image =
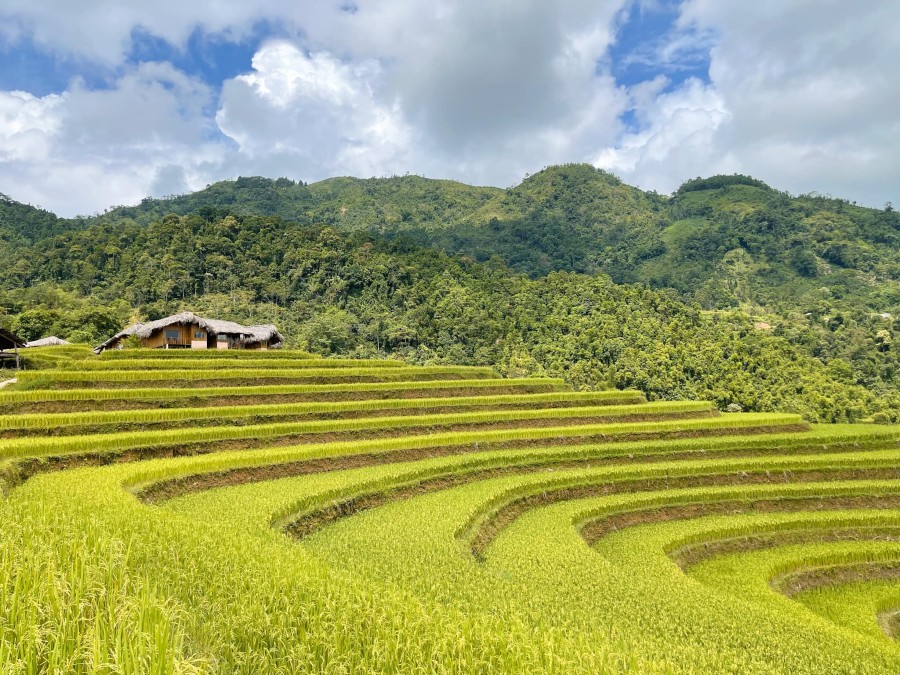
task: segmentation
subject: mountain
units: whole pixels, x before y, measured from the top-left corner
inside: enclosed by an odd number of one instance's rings
[[[83,219],[63,219],[48,211],[18,202],[5,194],[0,193],[0,263],[7,264],[15,257],[15,252],[31,245],[37,241],[58,235],[85,226]]]
[[[828,305],[843,308],[864,306],[873,312],[900,314],[900,216],[890,208],[879,210],[857,206],[845,200],[816,196],[792,197],[748,176],[717,176],[687,181],[671,198],[640,190],[590,166],[574,164],[547,168],[509,189],[474,187],[451,181],[409,176],[375,179],[335,178],[311,184],[254,177],[216,183],[199,192],[165,199],[144,199],[140,205],[114,208],[101,216],[75,221],[61,221],[56,230],[103,224],[150,224],[170,214],[197,215],[207,220],[235,216],[272,215],[308,227],[328,226],[343,234],[364,231],[386,238],[399,238],[483,262],[497,256],[512,268],[536,278],[555,270],[608,274],[616,283],[644,283],[657,288],[671,287],[709,309],[754,305],[788,311],[822,313]],[[26,220],[19,232],[34,230],[34,239],[54,233],[54,227],[34,227]]]
[[[28,339],[52,333],[72,341],[97,342],[130,320],[156,318],[185,308],[243,322],[279,324],[291,344],[327,354],[390,355],[415,363],[490,363],[503,372],[558,374],[579,387],[636,386],[653,398],[710,398],[721,406],[802,412],[809,420],[846,420],[900,410],[900,293],[900,223],[896,212],[863,208],[843,200],[812,196],[792,197],[748,176],[722,176],[688,181],[671,198],[640,190],[588,165],[551,167],[506,190],[410,176],[368,180],[337,178],[310,185],[254,177],[219,183],[197,193],[117,208],[97,217],[69,220],[7,200],[0,203],[3,243],[0,265],[0,319]]]

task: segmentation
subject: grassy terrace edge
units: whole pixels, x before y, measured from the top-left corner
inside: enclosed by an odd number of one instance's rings
[[[560,446],[551,445],[511,449],[480,443],[472,452],[454,453],[449,456],[429,454],[428,449],[442,446],[445,441],[429,442],[429,436],[412,436],[404,443],[391,441],[393,446],[386,449],[382,440],[367,440],[351,443],[341,442],[319,445],[310,456],[298,456],[291,448],[271,448],[239,454],[221,454],[195,458],[188,473],[177,472],[172,475],[160,475],[159,481],[145,476],[129,487],[138,493],[167,494],[162,499],[167,499],[180,490],[156,490],[155,486],[168,482],[187,481],[189,491],[249,482],[262,482],[273,478],[322,472],[334,467],[345,467],[345,459],[359,457],[369,460],[354,467],[401,463],[410,467],[435,464],[441,471],[427,474],[428,479],[445,475],[444,471],[482,471],[504,467],[512,469],[550,467],[563,464],[630,462],[637,458],[660,461],[667,458],[768,454],[784,451],[806,454],[841,453],[900,448],[900,430],[871,427],[881,433],[865,434],[857,427],[847,425],[836,434],[832,428],[813,427],[805,433],[784,433],[763,429],[759,434],[666,439],[647,441],[619,440]],[[242,472],[236,479],[225,474]],[[366,493],[352,492],[351,497]],[[332,452],[318,453],[329,448]]]
[[[529,394],[431,398],[383,399],[207,407],[74,412],[70,413],[39,413],[0,415],[0,430],[51,429],[62,426],[121,424],[128,423],[157,423],[189,420],[323,414],[360,411],[425,410],[432,408],[475,407],[494,408],[499,406],[536,404],[577,403],[606,404],[602,409],[571,406],[575,411],[612,415],[680,411],[687,412],[711,410],[711,405],[702,403],[664,402],[645,403],[642,398],[625,395],[612,397],[605,392],[551,392],[540,394]]]
[[[486,413],[464,413],[444,415],[324,420],[307,422],[290,422],[256,425],[211,427],[82,435],[46,438],[24,438],[0,441],[0,459],[35,456],[53,456],[77,453],[96,453],[139,448],[241,439],[260,439],[303,434],[448,425],[478,424],[494,416]],[[585,424],[566,426],[544,426],[481,431],[486,442],[492,439],[520,440],[578,436],[679,432],[699,430],[733,429],[777,425],[804,425],[799,415],[762,413],[733,416],[640,423]],[[571,409],[551,408],[543,411],[502,411],[508,421],[527,419],[562,419]],[[517,418],[511,413],[523,415]]]
[[[0,405],[9,403],[124,399],[164,400],[169,399],[205,397],[266,396],[352,392],[370,392],[502,387],[507,388],[543,387],[561,389],[566,388],[561,378],[524,378],[518,379],[484,378],[480,379],[435,380],[314,384],[257,385],[226,387],[202,387],[185,389],[153,387],[112,389],[93,388],[85,389],[0,389]],[[618,394],[634,396],[642,394],[635,390],[610,390],[610,398]]]
[[[411,376],[478,376],[489,377],[497,375],[492,368],[476,366],[404,366],[400,367],[348,367],[296,369],[212,369],[208,368],[194,369],[134,370],[99,370],[81,371],[75,370],[25,371],[18,374],[17,378],[22,384],[35,383],[165,381],[191,381],[241,379],[293,379],[373,377],[396,380]]]

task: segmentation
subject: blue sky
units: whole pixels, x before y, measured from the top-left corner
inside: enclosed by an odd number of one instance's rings
[[[690,49],[678,51],[671,59],[663,58],[661,54],[679,31],[677,24],[680,16],[680,2],[676,0],[666,0],[652,6],[643,6],[636,2],[624,9],[616,30],[616,38],[609,48],[607,58],[617,82],[625,86],[631,86],[663,74],[671,80],[669,89],[677,88],[690,78],[696,78],[709,83],[709,44],[696,36],[690,43]]]
[[[73,78],[81,78],[91,89],[102,89],[111,86],[119,72],[141,62],[151,61],[168,62],[185,73],[194,76],[215,87],[220,87],[224,81],[250,70],[252,57],[261,42],[278,34],[271,26],[260,24],[253,28],[252,35],[237,41],[218,35],[209,35],[199,28],[193,31],[184,45],[175,45],[138,27],[131,32],[129,50],[120,64],[113,65],[94,62],[71,56],[55,54],[27,37],[12,44],[6,44],[1,53],[0,90],[24,90],[38,96],[64,92]]]
[[[702,44],[673,63],[659,60],[657,52],[677,30],[680,0],[666,0],[649,7],[634,3],[624,8],[617,22],[615,39],[597,67],[609,66],[617,82],[626,87],[664,74],[671,79],[670,88],[675,88],[692,76],[708,82],[709,56],[707,46]],[[220,87],[224,81],[250,70],[252,57],[260,45],[268,39],[290,36],[273,22],[258,21],[253,24],[248,35],[238,40],[221,34],[208,34],[200,26],[193,30],[185,43],[176,45],[139,27],[133,29],[129,37],[130,47],[121,64],[125,66],[145,61],[166,61],[188,74],[199,77],[212,86]],[[21,39],[4,45],[0,58],[4,67],[0,71],[0,89],[28,91],[38,96],[63,92],[74,77],[82,78],[93,88],[104,88],[118,69],[79,58],[56,55],[26,36]],[[345,3],[345,12],[356,13],[356,4]]]
[[[670,192],[688,177],[724,172],[749,172],[784,190],[827,192],[874,205],[898,198],[900,128],[890,111],[900,98],[900,83],[893,67],[900,54],[889,29],[900,16],[894,7],[853,8],[835,0],[757,0],[752,6],[737,0],[572,0],[566,3],[518,0],[471,3],[434,0],[265,0],[254,6],[207,0],[189,3],[159,0],[151,5],[103,0],[76,9],[64,0],[7,0],[0,10],[0,192],[71,215],[158,195],[200,188],[215,180],[253,174],[317,180],[334,175],[385,175],[408,172],[506,186],[550,163],[588,161],[644,188]]]

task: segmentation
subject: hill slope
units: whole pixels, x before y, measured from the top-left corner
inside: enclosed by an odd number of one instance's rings
[[[47,237],[89,225],[148,225],[170,214],[197,215],[208,221],[234,216],[273,215],[303,226],[328,226],[345,233],[364,231],[388,238],[404,237],[416,243],[482,261],[498,255],[509,267],[534,277],[556,270],[607,274],[618,283],[646,283],[654,287],[671,287],[712,309],[749,303],[786,311],[829,312],[823,301],[839,308],[863,306],[876,313],[900,314],[900,217],[895,211],[861,208],[844,200],[810,196],[792,197],[746,176],[723,176],[688,181],[670,198],[642,191],[586,164],[550,167],[505,190],[411,176],[376,179],[335,178],[309,185],[285,179],[243,178],[218,183],[198,192],[162,200],[147,199],[137,206],[116,208],[99,217],[69,221],[7,201],[0,204],[0,235],[7,244],[3,262],[15,263],[10,245],[20,248]]]
[[[394,355],[415,363],[493,364],[508,373],[551,373],[579,386],[638,387],[652,398],[705,398],[754,410],[791,410],[815,420],[850,420],[897,407],[898,373],[898,218],[895,212],[860,208],[839,200],[789,196],[748,177],[732,176],[689,181],[671,199],[640,191],[590,167],[575,165],[547,169],[506,191],[414,177],[365,180],[339,178],[308,186],[284,180],[242,179],[187,196],[115,210],[96,218],[67,221],[13,202],[0,203],[0,211],[24,216],[9,232],[0,270],[0,303],[8,324],[28,339],[55,334],[73,341],[98,343],[126,322],[191,309],[241,321],[278,323],[293,345],[331,354]],[[679,293],[611,284],[604,271],[616,281],[676,288]],[[591,272],[593,276],[542,273],[555,269]],[[264,208],[283,215],[241,215]],[[187,214],[155,215],[171,207]]]

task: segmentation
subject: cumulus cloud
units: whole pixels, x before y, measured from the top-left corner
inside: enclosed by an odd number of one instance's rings
[[[22,92],[0,92],[0,183],[5,194],[71,215],[94,212],[114,203],[132,203],[147,195],[161,167],[179,165],[183,174],[194,175],[198,184],[209,167],[221,162],[224,150],[221,141],[209,140],[210,122],[205,112],[213,100],[209,87],[166,64],[146,63],[127,70],[108,89],[90,90],[76,80],[65,93],[37,98]]]
[[[603,148],[593,161],[596,166],[633,179],[644,188],[667,192],[674,190],[684,179],[703,174],[731,172],[739,168],[739,162],[729,153],[723,153],[717,146],[718,134],[724,125],[729,123],[732,116],[721,97],[714,89],[693,78],[672,92],[660,93],[668,81],[661,77],[632,89],[635,113],[642,130],[624,135],[615,147]]]
[[[819,190],[877,206],[895,197],[900,178],[900,120],[895,113],[900,103],[900,81],[894,65],[900,61],[900,44],[893,37],[893,27],[900,18],[900,6],[889,3],[860,5],[832,0],[761,0],[752,4],[689,0],[683,6],[676,37],[693,32],[717,36],[710,53],[710,84],[704,87],[691,80],[675,91],[636,106],[647,118],[643,131],[623,137],[619,146],[600,152],[598,163],[615,168],[627,180],[666,190],[686,178],[727,170],[750,173],[778,187],[799,193]],[[673,140],[670,160],[660,163],[660,149]],[[691,140],[684,145],[675,139],[684,134]]]
[[[115,66],[121,63],[131,47],[134,31],[142,31],[163,39],[172,44],[183,45],[194,30],[201,27],[212,33],[226,33],[237,40],[251,33],[255,22],[272,15],[289,19],[299,16],[314,3],[264,0],[252,3],[241,3],[218,0],[157,0],[153,2],[121,2],[117,0],[93,0],[89,2],[72,2],[68,0],[4,0],[0,13],[0,25],[4,25],[7,39],[11,41],[28,37],[54,54]]]
[[[667,74],[627,87],[614,80],[609,51],[633,2],[652,12],[657,0],[497,0],[488,4],[443,0],[359,0],[351,6],[341,0],[262,0],[256,3],[160,0],[148,3],[6,0],[0,8],[0,42],[9,51],[27,42],[71,64],[99,64],[109,79],[101,88],[75,77],[65,89],[41,98],[26,91],[0,91],[0,191],[71,214],[200,187],[220,178],[257,174],[316,180],[338,174],[367,176],[409,172],[505,186],[549,163],[588,160],[650,190],[670,191],[687,177],[742,170],[795,193],[819,190],[877,205],[896,197],[900,159],[900,78],[894,73],[900,47],[890,31],[900,18],[900,6],[886,2],[860,6],[838,0],[759,0],[753,3],[684,0],[677,23],[667,35],[636,45],[626,57]],[[150,35],[184,51],[192,35],[220,41],[258,40],[261,32],[270,36],[257,45],[245,72],[224,82],[205,82],[164,62],[135,63],[129,57],[137,35]],[[681,62],[693,68],[708,58],[710,79],[677,79]]]
[[[252,59],[252,72],[237,77],[225,83],[216,120],[221,131],[235,142],[243,163],[271,162],[273,157],[294,175],[299,172],[320,177],[336,172],[361,173],[365,175],[392,169],[400,170],[409,150],[412,132],[404,120],[398,103],[382,92],[382,69],[377,61],[366,61],[348,64],[325,52],[307,54],[293,44],[278,40],[263,46]]]
[[[53,172],[80,171],[89,162],[94,172],[115,172],[115,180],[98,182],[110,191],[100,203],[118,203],[177,187],[197,187],[219,178],[257,173],[315,180],[336,174],[373,175],[412,172],[508,186],[545,163],[588,159],[596,147],[614,142],[628,98],[609,75],[597,72],[597,63],[614,38],[613,20],[627,0],[583,0],[554,4],[535,0],[472,4],[432,0],[360,1],[350,13],[339,3],[268,1],[254,6],[205,0],[187,4],[162,0],[153,7],[100,1],[78,14],[69,4],[51,1],[39,5],[12,0],[2,10],[18,33],[71,59],[89,59],[119,69],[108,89],[91,90],[77,80],[61,95],[64,124],[52,134]],[[217,93],[165,63],[120,66],[137,30],[183,47],[194,30],[238,40],[258,19],[277,20],[284,37],[260,44],[247,72],[224,82]],[[22,185],[31,172],[17,168],[20,180],[7,181],[7,190],[27,198],[33,195],[69,214],[89,203],[96,211],[99,188],[74,197]],[[95,41],[75,38],[82,31],[97,35]],[[171,166],[182,166],[184,176],[176,175]]]
[[[57,132],[62,120],[62,111],[65,101],[63,97],[56,95],[50,95],[40,98],[23,91],[0,92],[0,162],[12,162],[35,159],[45,159],[49,154],[51,137]]]

